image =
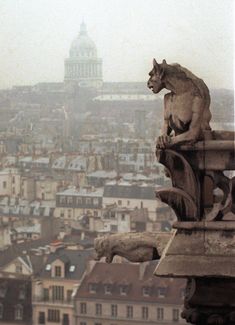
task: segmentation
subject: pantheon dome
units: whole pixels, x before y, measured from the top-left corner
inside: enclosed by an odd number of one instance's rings
[[[83,22],[80,27],[80,31],[77,37],[73,41],[70,48],[69,54],[69,58],[65,59],[65,74],[64,81],[76,81],[79,86],[88,87],[93,87],[98,88],[102,86],[102,59],[97,57],[97,49],[95,44],[93,40],[89,37],[85,23]]]

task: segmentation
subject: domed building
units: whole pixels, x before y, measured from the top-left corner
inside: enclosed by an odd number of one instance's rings
[[[92,39],[88,36],[87,29],[85,23],[83,22],[80,27],[80,31],[78,37],[72,42],[69,54],[69,58],[65,59],[65,72],[64,81],[66,82],[73,81],[77,82],[78,86],[83,87],[87,87],[98,88],[102,87],[102,59],[97,57],[97,49],[95,44]]]

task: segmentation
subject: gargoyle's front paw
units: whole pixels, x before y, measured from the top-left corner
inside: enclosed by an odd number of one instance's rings
[[[112,263],[114,256],[115,255],[108,255],[110,256],[106,256],[106,261],[105,259],[106,263],[110,263],[108,264]]]
[[[158,149],[163,149],[169,147],[170,147],[171,143],[171,137],[167,135],[162,135],[160,136],[159,136],[157,140],[156,147]]]

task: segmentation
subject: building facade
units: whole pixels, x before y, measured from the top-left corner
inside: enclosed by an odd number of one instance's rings
[[[124,325],[137,324],[141,325],[152,324],[160,325],[185,324],[185,321],[180,319],[180,312],[183,301],[185,284],[184,280],[168,279],[163,279],[152,276],[156,263],[142,264],[116,263],[108,264],[100,262],[95,265],[92,270],[84,279],[76,294],[75,301],[75,325],[101,325],[120,324]]]
[[[83,251],[64,249],[59,247],[55,241],[55,249],[57,245],[57,251],[49,255],[40,273],[34,279],[32,286],[33,320],[32,324],[35,325],[41,324],[50,325],[54,324],[67,325],[74,325],[74,311],[73,296],[79,284],[86,269],[86,264],[89,259],[91,259],[92,251],[81,250]]]

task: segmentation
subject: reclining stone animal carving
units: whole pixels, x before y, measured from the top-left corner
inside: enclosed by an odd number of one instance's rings
[[[203,131],[211,130],[209,123],[211,118],[211,114],[209,109],[210,103],[210,95],[207,87],[203,80],[197,77],[187,69],[178,64],[168,65],[165,60],[159,65],[155,59],[153,61],[153,68],[149,74],[150,77],[147,84],[150,89],[155,93],[159,93],[164,88],[165,88],[171,91],[164,96],[164,122],[162,130],[162,135],[157,139],[157,148],[168,148],[174,145],[186,143],[192,143],[203,139]]]
[[[129,233],[115,234],[98,238],[95,239],[96,260],[100,260],[102,257],[106,257],[106,262],[111,263],[115,255],[121,256],[127,259],[132,262],[142,262],[154,260],[159,259],[163,251],[172,235],[172,233],[157,233],[146,232],[142,233]]]

